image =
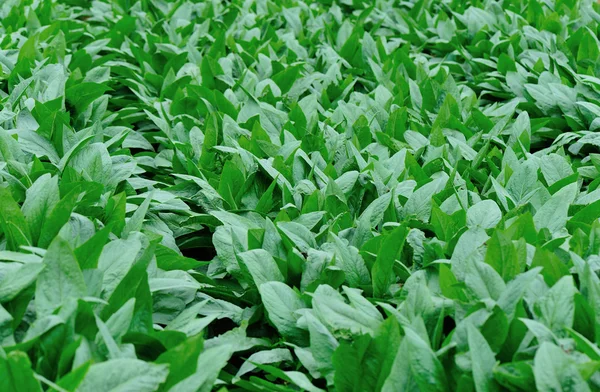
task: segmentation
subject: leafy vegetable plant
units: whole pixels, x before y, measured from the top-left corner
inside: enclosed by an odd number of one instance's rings
[[[594,0],[228,0],[5,0],[0,3],[0,391],[379,391],[600,391],[600,101],[600,7]]]

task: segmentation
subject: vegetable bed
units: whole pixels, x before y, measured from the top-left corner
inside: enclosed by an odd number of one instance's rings
[[[0,391],[90,391],[220,391],[600,391],[600,119],[600,5],[591,0],[242,0],[5,0],[0,3]]]

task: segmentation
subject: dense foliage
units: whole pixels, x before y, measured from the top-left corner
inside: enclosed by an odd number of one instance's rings
[[[591,0],[329,0],[311,1],[289,0],[3,0],[0,6],[0,391],[380,391],[581,391],[600,390],[600,88],[599,5]]]

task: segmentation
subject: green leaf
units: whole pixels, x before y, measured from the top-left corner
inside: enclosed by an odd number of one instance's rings
[[[297,311],[306,307],[296,292],[284,283],[273,281],[264,283],[259,286],[259,290],[262,302],[268,314],[269,319],[282,335],[294,341],[302,341],[305,337],[305,331],[295,325],[299,316],[294,313]]]
[[[512,362],[500,365],[494,368],[494,377],[500,385],[512,391],[531,390],[535,390],[535,382],[532,365],[528,362],[522,361]]]
[[[19,351],[12,351],[7,354],[0,348],[0,390],[10,392],[17,392],[25,390],[34,392],[37,391],[42,391],[41,385],[35,376],[35,374],[31,367],[31,363],[26,353]]]
[[[467,212],[467,226],[472,227],[480,227],[484,229],[489,229],[495,227],[500,222],[502,215],[499,207],[493,200],[484,200],[470,207]]]
[[[58,177],[52,177],[47,173],[36,180],[33,184],[27,191],[27,195],[22,207],[22,211],[28,226],[31,231],[31,235],[33,244],[37,245],[43,225],[50,215],[52,211],[58,203],[60,198],[58,184]]]
[[[405,241],[408,234],[408,230],[404,226],[400,226],[387,235],[382,242],[381,247],[374,265],[372,269],[372,275],[374,296],[380,298],[386,295],[393,280],[393,266],[396,259],[401,252]]]
[[[202,335],[196,335],[171,348],[159,356],[155,362],[158,364],[169,364],[169,373],[165,383],[161,386],[166,390],[195,373],[197,369],[198,358],[203,348],[203,342],[204,340]]]
[[[139,207],[135,211],[131,218],[130,217],[125,226],[121,235],[125,238],[132,232],[141,230],[145,216],[148,210],[150,203],[152,200],[152,194],[149,194]]]
[[[115,359],[104,362],[91,365],[85,377],[77,389],[82,392],[91,391],[98,392],[128,389],[144,392],[152,392],[157,390],[159,386],[166,380],[169,371],[168,366],[160,364],[154,364],[135,359],[127,359]]]
[[[443,367],[429,346],[416,332],[409,328],[404,328],[405,336],[392,366],[392,370],[383,387],[383,391],[389,391],[398,390],[395,388],[409,389],[411,385],[417,386],[420,391],[448,391],[448,385]]]
[[[29,287],[34,283],[41,272],[46,266],[46,264],[40,263],[28,263],[5,274],[1,280],[0,278],[0,303],[11,301],[16,297],[24,290]]]
[[[469,323],[468,328],[468,340],[469,350],[471,358],[473,377],[475,384],[475,389],[477,392],[498,391],[499,388],[494,379],[493,371],[496,364],[496,359],[494,353],[486,340],[476,327]]]
[[[353,287],[361,287],[369,284],[370,280],[369,273],[365,262],[356,248],[350,245],[344,240],[334,234],[330,234],[332,240],[322,246],[323,249],[332,253],[335,255],[335,265],[339,267],[344,273],[346,282]]]
[[[32,245],[32,241],[28,225],[22,212],[18,204],[16,203],[8,189],[0,187],[0,200],[3,200],[0,204],[0,226],[7,240],[7,245],[8,249],[17,251],[22,246]]]
[[[588,28],[584,28],[579,47],[577,54],[577,61],[594,61],[599,57],[600,51],[598,48],[598,41],[595,35]]]
[[[568,208],[575,198],[577,190],[577,184],[571,184],[566,186],[554,194],[536,213],[533,218],[537,229],[548,228],[552,234],[564,228],[568,219]]]
[[[335,368],[335,385],[337,390],[344,391],[360,391],[368,389],[381,390],[390,372],[401,341],[399,326],[395,319],[389,318],[381,324],[374,337],[364,335],[359,338],[351,345],[345,342],[340,345],[335,352],[332,360]]]
[[[193,392],[197,391],[204,392],[210,392],[214,383],[217,378],[220,371],[227,363],[233,352],[232,347],[226,346],[221,346],[208,349],[201,353],[196,364],[196,369],[202,370],[194,373],[173,386],[169,391],[174,391]]]
[[[75,255],[82,270],[89,269],[97,268],[98,261],[105,243],[107,242],[112,226],[109,225],[98,231],[84,243],[74,250]]]
[[[110,88],[102,84],[89,82],[74,85],[66,90],[66,97],[67,101],[74,105],[78,112],[82,112],[84,110],[95,100],[101,96],[106,92],[110,90]]]
[[[81,298],[86,295],[87,289],[85,281],[74,254],[68,242],[59,236],[54,239],[50,245],[43,259],[44,268],[39,275],[36,286],[35,304],[38,315],[49,315],[61,306],[65,304],[67,300]]]
[[[276,348],[271,350],[265,350],[257,352],[251,355],[241,366],[236,374],[235,378],[238,379],[242,376],[252,371],[257,368],[255,364],[272,364],[284,362],[293,362],[292,356],[289,350],[281,348]]]
[[[42,224],[38,244],[41,247],[47,247],[60,230],[68,221],[81,193],[78,187],[74,187],[71,191],[55,204],[54,208],[50,212]]]
[[[523,240],[515,244],[506,234],[499,230],[495,230],[487,244],[487,249],[485,257],[485,262],[490,265],[501,275],[506,283],[516,277],[523,269],[527,254],[526,244]]]
[[[534,370],[536,387],[540,391],[590,391],[589,387],[580,374],[572,359],[560,348],[552,343],[544,342],[537,351],[534,360]]]
[[[551,329],[555,332],[559,332],[566,328],[572,328],[575,315],[575,296],[576,290],[571,276],[565,276],[556,283],[549,290],[541,299],[536,302],[536,307],[539,311],[541,320]]]
[[[564,276],[569,275],[568,268],[562,260],[558,258],[555,254],[542,248],[537,248],[531,265],[532,267],[543,266],[542,273],[544,279],[548,285],[552,286]]]
[[[373,305],[360,294],[360,290],[346,287],[343,287],[344,292],[348,297],[350,304],[346,303],[342,295],[328,285],[320,285],[313,295],[313,309],[318,319],[334,333],[339,332],[350,333],[356,335],[368,333],[373,334],[377,329],[383,320],[381,315],[374,305]]]
[[[256,286],[259,287],[265,283],[273,281],[284,282],[284,278],[275,261],[271,255],[266,251],[262,249],[256,249],[241,253],[238,256],[240,259],[248,269],[253,279]]]

